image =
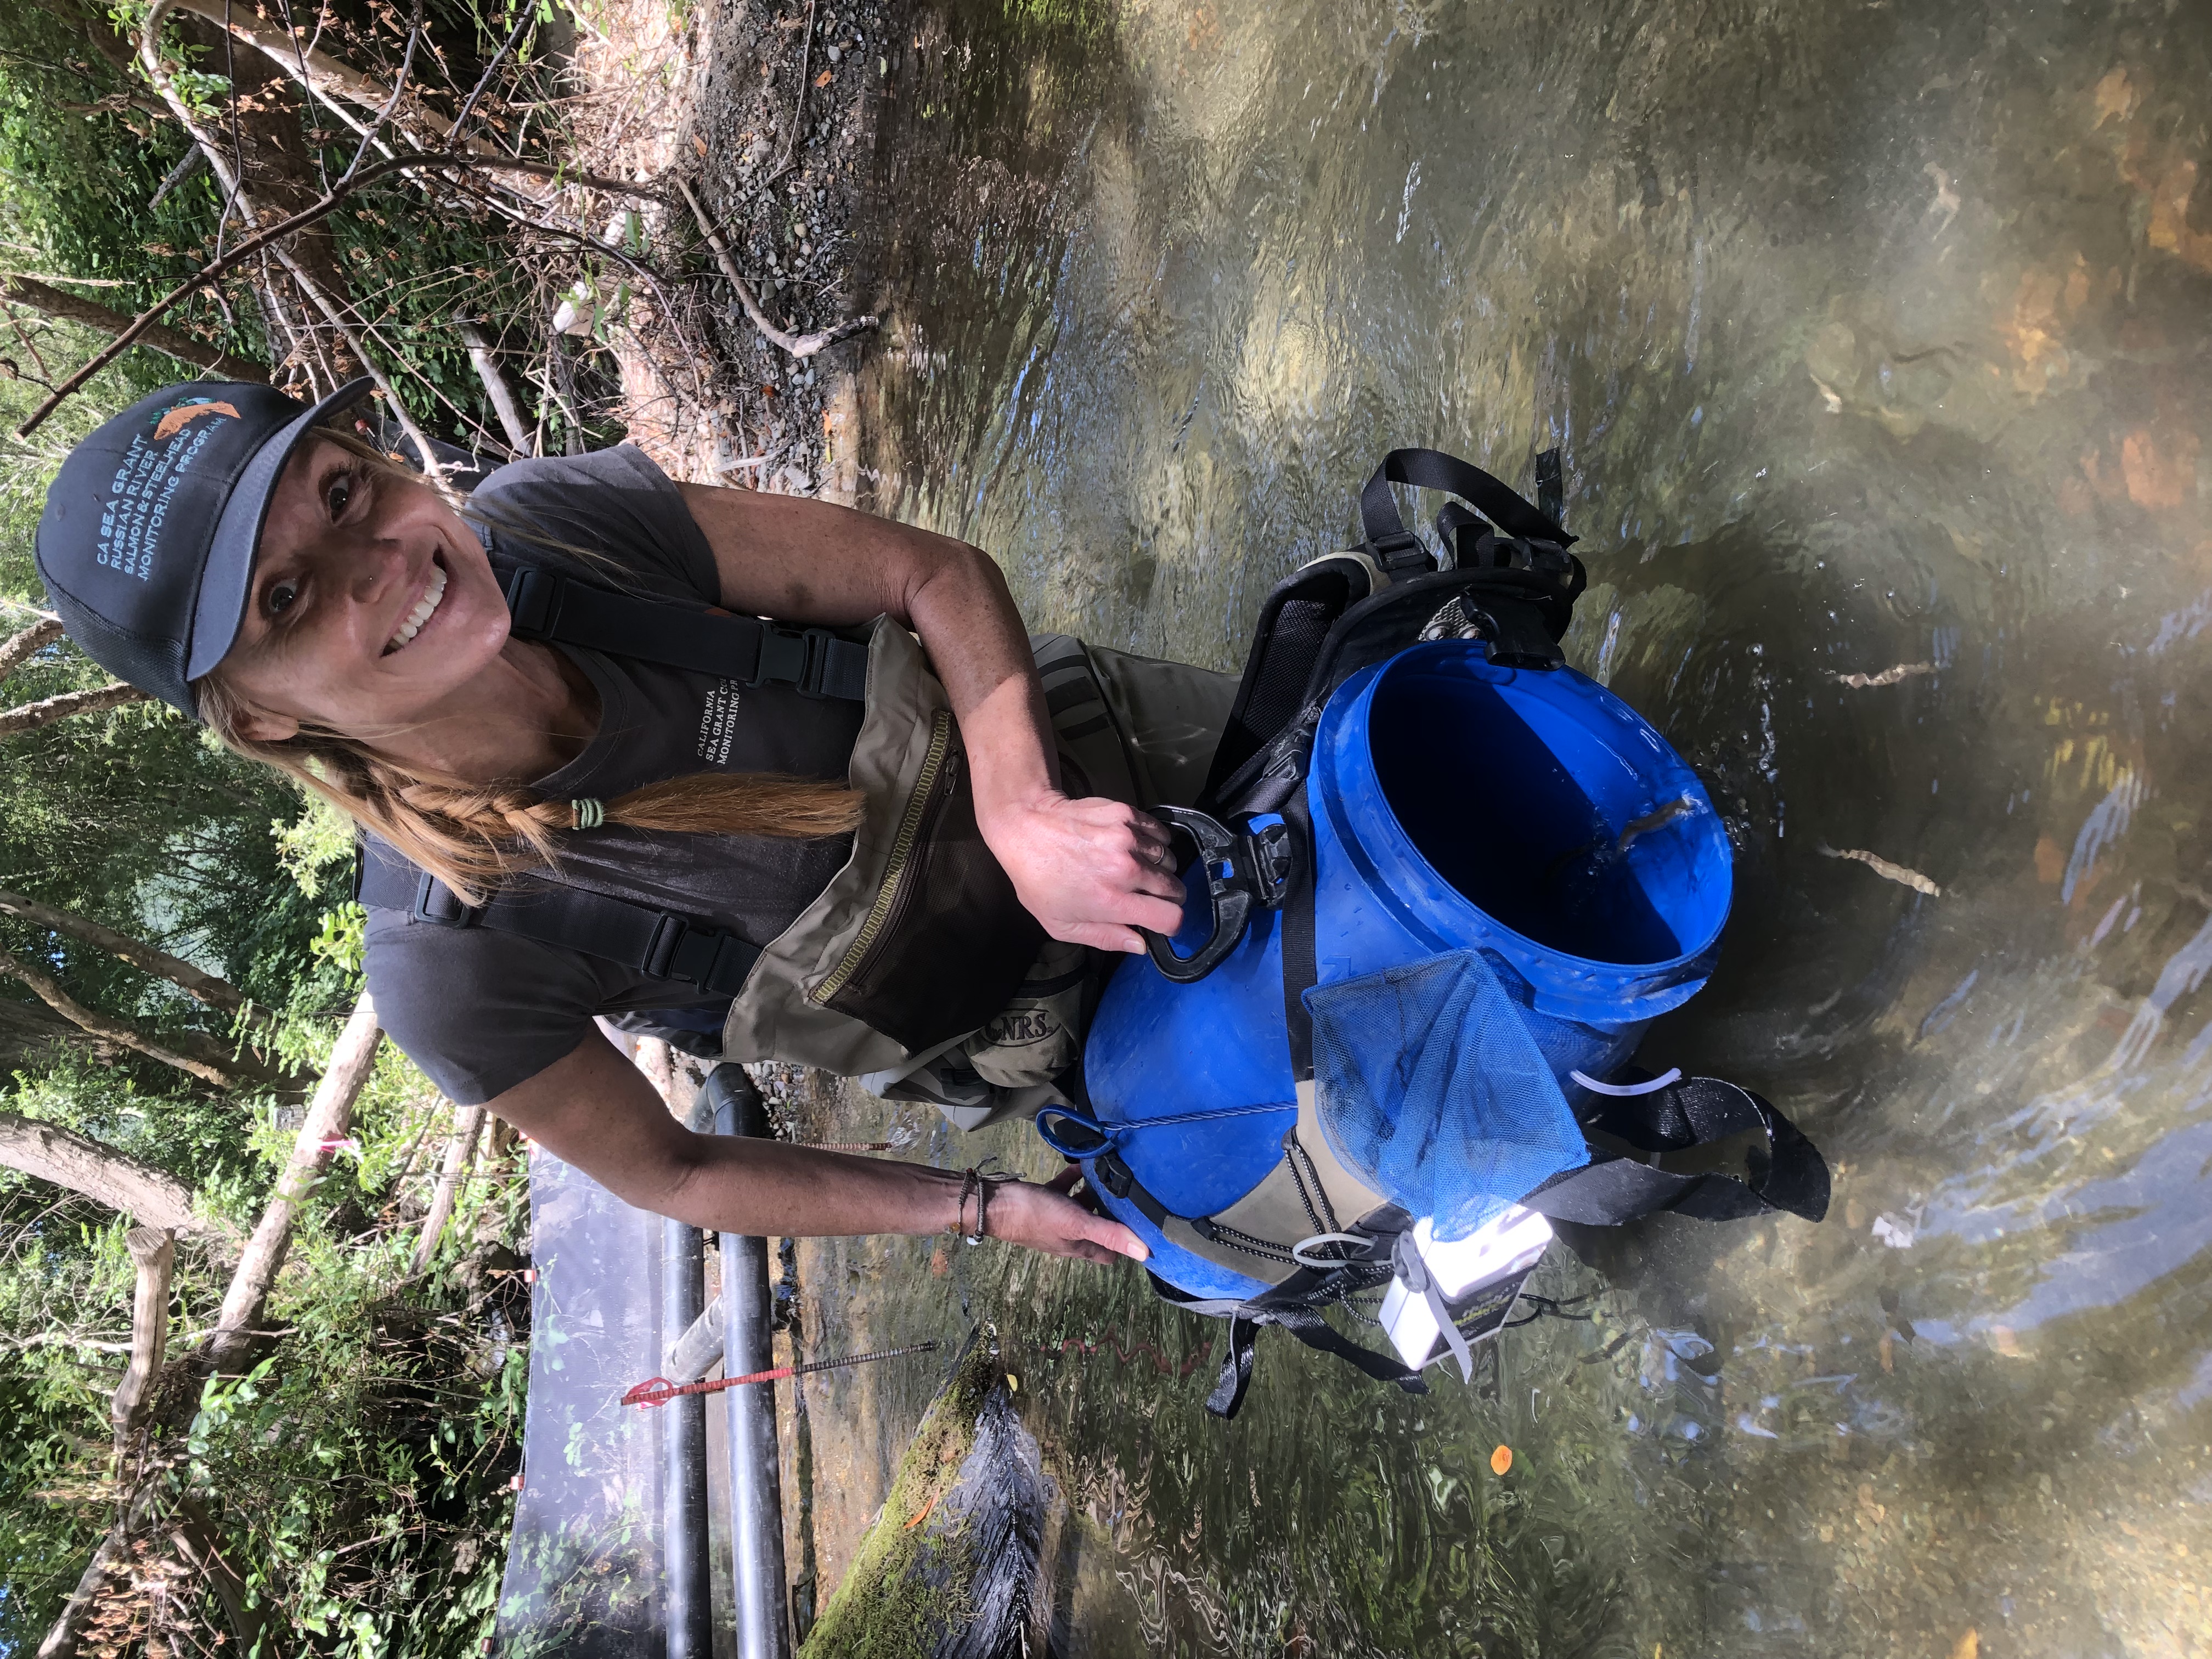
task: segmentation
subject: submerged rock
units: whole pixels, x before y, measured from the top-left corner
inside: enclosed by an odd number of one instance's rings
[[[801,1659],[1047,1659],[1046,1598],[1040,1583],[1046,1522],[1055,1496],[1038,1443],[1021,1423],[994,1339],[975,1334],[909,1445],[879,1516],[860,1546],[848,1572],[808,1635]]]

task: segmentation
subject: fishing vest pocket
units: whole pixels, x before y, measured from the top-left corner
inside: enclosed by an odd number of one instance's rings
[[[978,830],[964,749],[949,709],[933,712],[928,749],[903,809],[880,883],[861,927],[830,973],[808,994],[815,1005],[858,1020],[912,1051],[927,1048],[949,1035],[981,1027],[1004,1009],[1019,988],[1043,939],[1042,928],[1022,906],[1007,876]]]

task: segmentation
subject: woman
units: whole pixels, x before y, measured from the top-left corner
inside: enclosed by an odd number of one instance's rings
[[[1173,931],[1182,896],[1165,831],[1134,802],[1194,795],[1232,689],[1221,677],[1045,641],[1054,726],[1031,645],[995,565],[970,546],[818,501],[672,483],[634,449],[519,463],[487,478],[462,512],[346,428],[359,385],[309,410],[264,386],[197,382],[159,392],[104,425],[64,463],[38,532],[38,568],[74,639],[106,667],[337,803],[372,837],[368,974],[382,1024],[452,1099],[491,1109],[632,1203],[707,1228],[778,1236],[963,1231],[1099,1261],[1146,1254],[1132,1233],[1048,1187],[686,1132],[592,1020],[650,1009],[720,1017],[731,1057],[823,1064],[973,1121],[1042,1099],[1075,1054],[1081,1002],[1107,952],[1141,950],[1138,928]],[[548,925],[580,902],[611,915],[616,930],[655,915],[692,942],[685,969]],[[760,640],[745,678],[653,660],[693,635]],[[565,621],[526,638],[517,622],[551,590]],[[773,635],[733,615],[807,629]],[[771,672],[770,646],[805,672]]]

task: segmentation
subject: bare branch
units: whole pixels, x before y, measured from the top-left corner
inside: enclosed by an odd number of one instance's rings
[[[172,0],[158,10],[180,9],[199,16],[252,45],[320,98],[359,132],[366,130],[337,107],[339,100],[375,112],[398,98],[398,89],[386,87],[319,48],[308,46],[252,7],[235,0]],[[422,125],[443,140],[452,127],[433,110],[419,107],[414,113]],[[149,15],[148,27],[158,29],[160,18]]]
[[[178,286],[134,321],[112,343],[67,378],[17,428],[17,436],[28,436],[63,401],[115,359],[179,301],[221,278],[246,258],[330,216],[355,191],[392,173],[422,171],[486,169],[517,172],[563,184],[662,203],[659,193],[640,185],[572,172],[559,167],[514,158],[446,151],[394,158],[367,166],[308,207],[249,236]],[[210,154],[210,164],[227,180],[232,170],[218,161],[213,141],[201,137],[180,98],[173,110]],[[166,73],[157,85],[169,87]]]
[[[426,1272],[434,1258],[437,1244],[451,1216],[461,1187],[474,1160],[485,1116],[485,1109],[482,1105],[463,1108],[456,1113],[454,1133],[448,1145],[446,1159],[422,1226],[411,1269],[416,1275]]]
[[[125,1565],[129,1535],[125,1525],[117,1525],[101,1542],[82,1574],[75,1590],[37,1650],[36,1659],[75,1659],[84,1635],[86,1624],[109,1579]]]
[[[166,1352],[169,1318],[169,1291],[174,1264],[173,1234],[166,1229],[143,1226],[131,1229],[125,1240],[137,1272],[134,1291],[131,1347],[128,1366],[111,1400],[111,1418],[118,1465],[143,1413],[151,1385]]]
[[[68,935],[109,952],[153,975],[171,981],[199,1002],[234,1015],[251,1012],[249,999],[228,982],[155,946],[78,915],[0,888],[0,913],[13,915],[36,926]],[[265,1024],[267,1015],[258,1015],[256,1022]]]
[[[94,301],[64,292],[28,276],[0,276],[0,297],[110,336],[120,336],[134,320]],[[166,326],[155,324],[139,331],[137,343],[229,380],[265,383],[270,377],[266,367]]]
[[[145,699],[148,695],[121,681],[104,686],[64,694],[0,711],[0,737],[14,736],[76,714],[98,712]]]
[[[320,1177],[332,1154],[332,1143],[346,1135],[354,1106],[374,1069],[381,1036],[371,997],[363,994],[337,1040],[328,1065],[302,1121],[287,1167],[247,1245],[228,1286],[206,1357],[206,1364],[216,1374],[240,1370],[248,1356],[269,1296],[287,1254],[297,1212]]]
[[[53,977],[9,952],[0,951],[0,974],[20,980],[52,1008],[93,1036],[139,1052],[221,1088],[228,1088],[250,1079],[252,1074],[243,1068],[234,1071],[204,1059],[190,1056],[75,1001]]]
[[[467,349],[470,360],[481,381],[513,450],[519,455],[528,455],[533,447],[531,424],[525,420],[512,386],[493,354],[492,342],[471,319],[457,316],[454,325]]]
[[[223,1230],[194,1213],[192,1189],[168,1172],[57,1125],[0,1113],[0,1164],[68,1189],[135,1218],[146,1226],[222,1237]]]
[[[59,617],[49,617],[0,643],[0,682],[10,677],[33,655],[61,636],[65,629]]]
[[[265,1656],[273,1652],[273,1647],[265,1642],[267,1615],[265,1603],[249,1604],[244,1580],[221,1553],[218,1530],[212,1518],[191,1493],[179,1493],[170,1537],[182,1558],[204,1578],[224,1609],[241,1653],[251,1654],[258,1650]]]
[[[805,359],[840,341],[877,326],[880,319],[870,313],[856,317],[831,329],[804,336],[794,336],[771,323],[737,267],[734,258],[686,181],[678,179],[676,182],[725,276],[737,293],[743,308],[763,337],[799,360]]]

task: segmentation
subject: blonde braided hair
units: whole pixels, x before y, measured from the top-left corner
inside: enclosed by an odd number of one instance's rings
[[[237,753],[269,765],[380,837],[473,906],[506,876],[557,862],[556,832],[571,827],[573,804],[510,786],[471,784],[421,774],[396,763],[362,739],[330,729],[303,725],[295,736],[270,742],[245,737],[241,725],[255,711],[222,681],[220,666],[193,684],[202,720],[219,740]],[[786,775],[702,773],[653,782],[604,802],[604,823],[651,831],[816,839],[843,833],[857,826],[865,803],[860,793],[841,784]],[[340,430],[320,434],[374,466],[418,484],[418,476],[368,443]],[[564,551],[603,562],[587,550],[548,542]],[[499,527],[513,535],[518,528],[502,518]]]

